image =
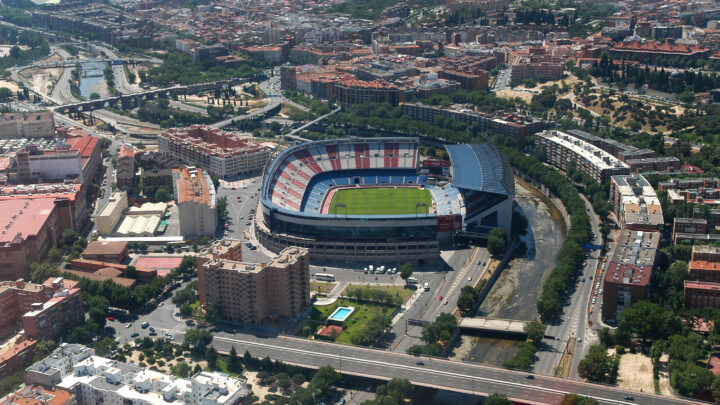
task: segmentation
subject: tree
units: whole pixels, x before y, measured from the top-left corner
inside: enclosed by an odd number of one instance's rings
[[[205,317],[206,321],[210,322],[214,322],[218,318],[219,314],[219,308],[215,305],[208,303],[205,307]]]
[[[190,316],[192,313],[192,306],[189,304],[185,303],[180,306],[180,311],[183,316]]]
[[[485,402],[486,405],[512,405],[513,403],[507,396],[507,395],[499,393],[495,393],[488,396]]]
[[[618,329],[637,334],[640,339],[647,340],[654,340],[666,338],[670,335],[680,330],[682,324],[678,317],[670,310],[659,305],[646,300],[642,300],[633,304],[622,312],[618,326]]]
[[[114,339],[110,337],[105,337],[95,342],[94,347],[95,352],[97,356],[105,357],[110,354],[113,350],[117,349],[118,342]]]
[[[135,279],[137,275],[137,271],[135,266],[129,265],[128,265],[125,270],[124,273],[124,277],[126,278]]]
[[[489,232],[487,244],[487,248],[490,254],[496,257],[501,256],[504,254],[507,248],[507,232],[502,228],[496,227]]]
[[[13,93],[9,88],[4,87],[0,87],[0,101],[8,101],[12,99]]]
[[[92,100],[96,100],[100,98],[100,95],[98,93],[94,92],[92,93],[91,93],[89,97],[91,101]]]
[[[16,45],[12,47],[9,52],[9,57],[10,55],[13,59],[17,59],[19,58],[21,49]]]
[[[477,301],[478,293],[472,286],[467,285],[462,288],[459,296],[457,302],[457,306],[462,312],[466,314],[473,310]]]
[[[542,324],[537,321],[531,321],[524,326],[524,332],[528,335],[528,339],[534,343],[532,344],[538,345],[542,340],[544,336],[547,326]]]
[[[243,370],[241,370],[242,366],[234,345],[231,348],[230,354],[227,365],[228,366],[228,370],[235,373],[238,373]]]
[[[155,201],[164,202],[170,201],[172,197],[172,196],[169,190],[166,186],[161,186],[157,188],[157,189],[154,197]]]
[[[41,340],[36,343],[34,351],[33,363],[37,362],[46,357],[57,347],[57,343],[52,340]]]
[[[409,263],[405,263],[400,266],[400,275],[403,280],[407,283],[407,281],[411,276],[413,272],[412,265],[408,262]]]
[[[301,385],[307,380],[305,375],[301,373],[296,373],[298,374],[293,375],[292,380],[295,385]]]
[[[405,400],[411,398],[414,392],[414,388],[408,379],[392,378],[387,384],[378,386],[376,389],[376,398],[375,402],[378,404],[389,405],[399,405],[403,404]]]
[[[205,354],[205,360],[207,361],[208,367],[212,370],[216,370],[218,367],[218,354],[216,350],[213,346],[210,346],[206,349]]]
[[[178,363],[170,367],[170,373],[177,376],[183,378],[188,378],[191,370],[189,365],[185,362],[178,362]]]
[[[335,371],[331,366],[324,366],[319,368],[312,378],[310,384],[315,394],[316,398],[325,398],[332,392],[333,386],[340,381],[340,374]]]
[[[202,353],[206,348],[213,340],[213,335],[208,331],[203,329],[191,328],[186,331],[184,337],[187,344],[191,346],[193,351],[197,353]]]
[[[596,399],[584,396],[581,396],[577,394],[565,394],[561,400],[557,405],[598,405],[598,401]]]
[[[593,382],[602,382],[607,381],[613,364],[613,359],[607,353],[607,347],[601,344],[592,345],[585,358],[582,359],[578,365],[578,373],[580,377]]]

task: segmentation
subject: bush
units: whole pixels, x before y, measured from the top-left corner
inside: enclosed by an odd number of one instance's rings
[[[615,350],[618,355],[622,355],[626,353],[626,349],[624,346],[618,345],[615,348]]]

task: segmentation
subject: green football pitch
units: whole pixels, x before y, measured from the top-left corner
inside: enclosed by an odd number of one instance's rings
[[[423,214],[427,213],[432,201],[431,194],[428,190],[411,187],[401,187],[397,188],[387,187],[379,188],[358,188],[342,189],[335,192],[330,205],[329,214],[364,215],[380,215]],[[420,207],[416,204],[426,204]]]

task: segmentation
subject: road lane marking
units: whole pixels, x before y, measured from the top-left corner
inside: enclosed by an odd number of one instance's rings
[[[393,368],[398,368],[417,372],[441,374],[450,377],[454,377],[476,381],[483,381],[497,384],[513,386],[517,388],[529,389],[564,395],[572,392],[559,390],[533,385],[495,379],[487,377],[475,376],[440,370],[430,370],[426,368],[404,365],[387,363],[382,361],[345,356],[347,361],[361,362],[366,364],[371,363],[377,365]],[[307,355],[326,358],[341,359],[342,355],[331,353],[320,353],[302,349],[280,346],[257,342],[248,341],[216,336],[216,340],[239,343],[269,348],[276,350],[284,350]],[[603,402],[613,402],[617,404],[634,405],[634,402],[627,402],[585,394]],[[589,388],[603,388],[599,386],[597,387],[586,387]]]

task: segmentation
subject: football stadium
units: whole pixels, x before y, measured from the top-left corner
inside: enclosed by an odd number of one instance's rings
[[[255,231],[260,242],[271,251],[278,252],[288,246],[308,247],[313,261],[338,261],[367,263],[379,260],[422,263],[438,261],[441,249],[451,245],[457,237],[484,238],[492,227],[500,226],[510,232],[514,192],[514,182],[510,166],[491,141],[478,144],[446,145],[450,162],[421,161],[419,154],[419,139],[411,137],[351,138],[300,143],[278,152],[265,168]]]

